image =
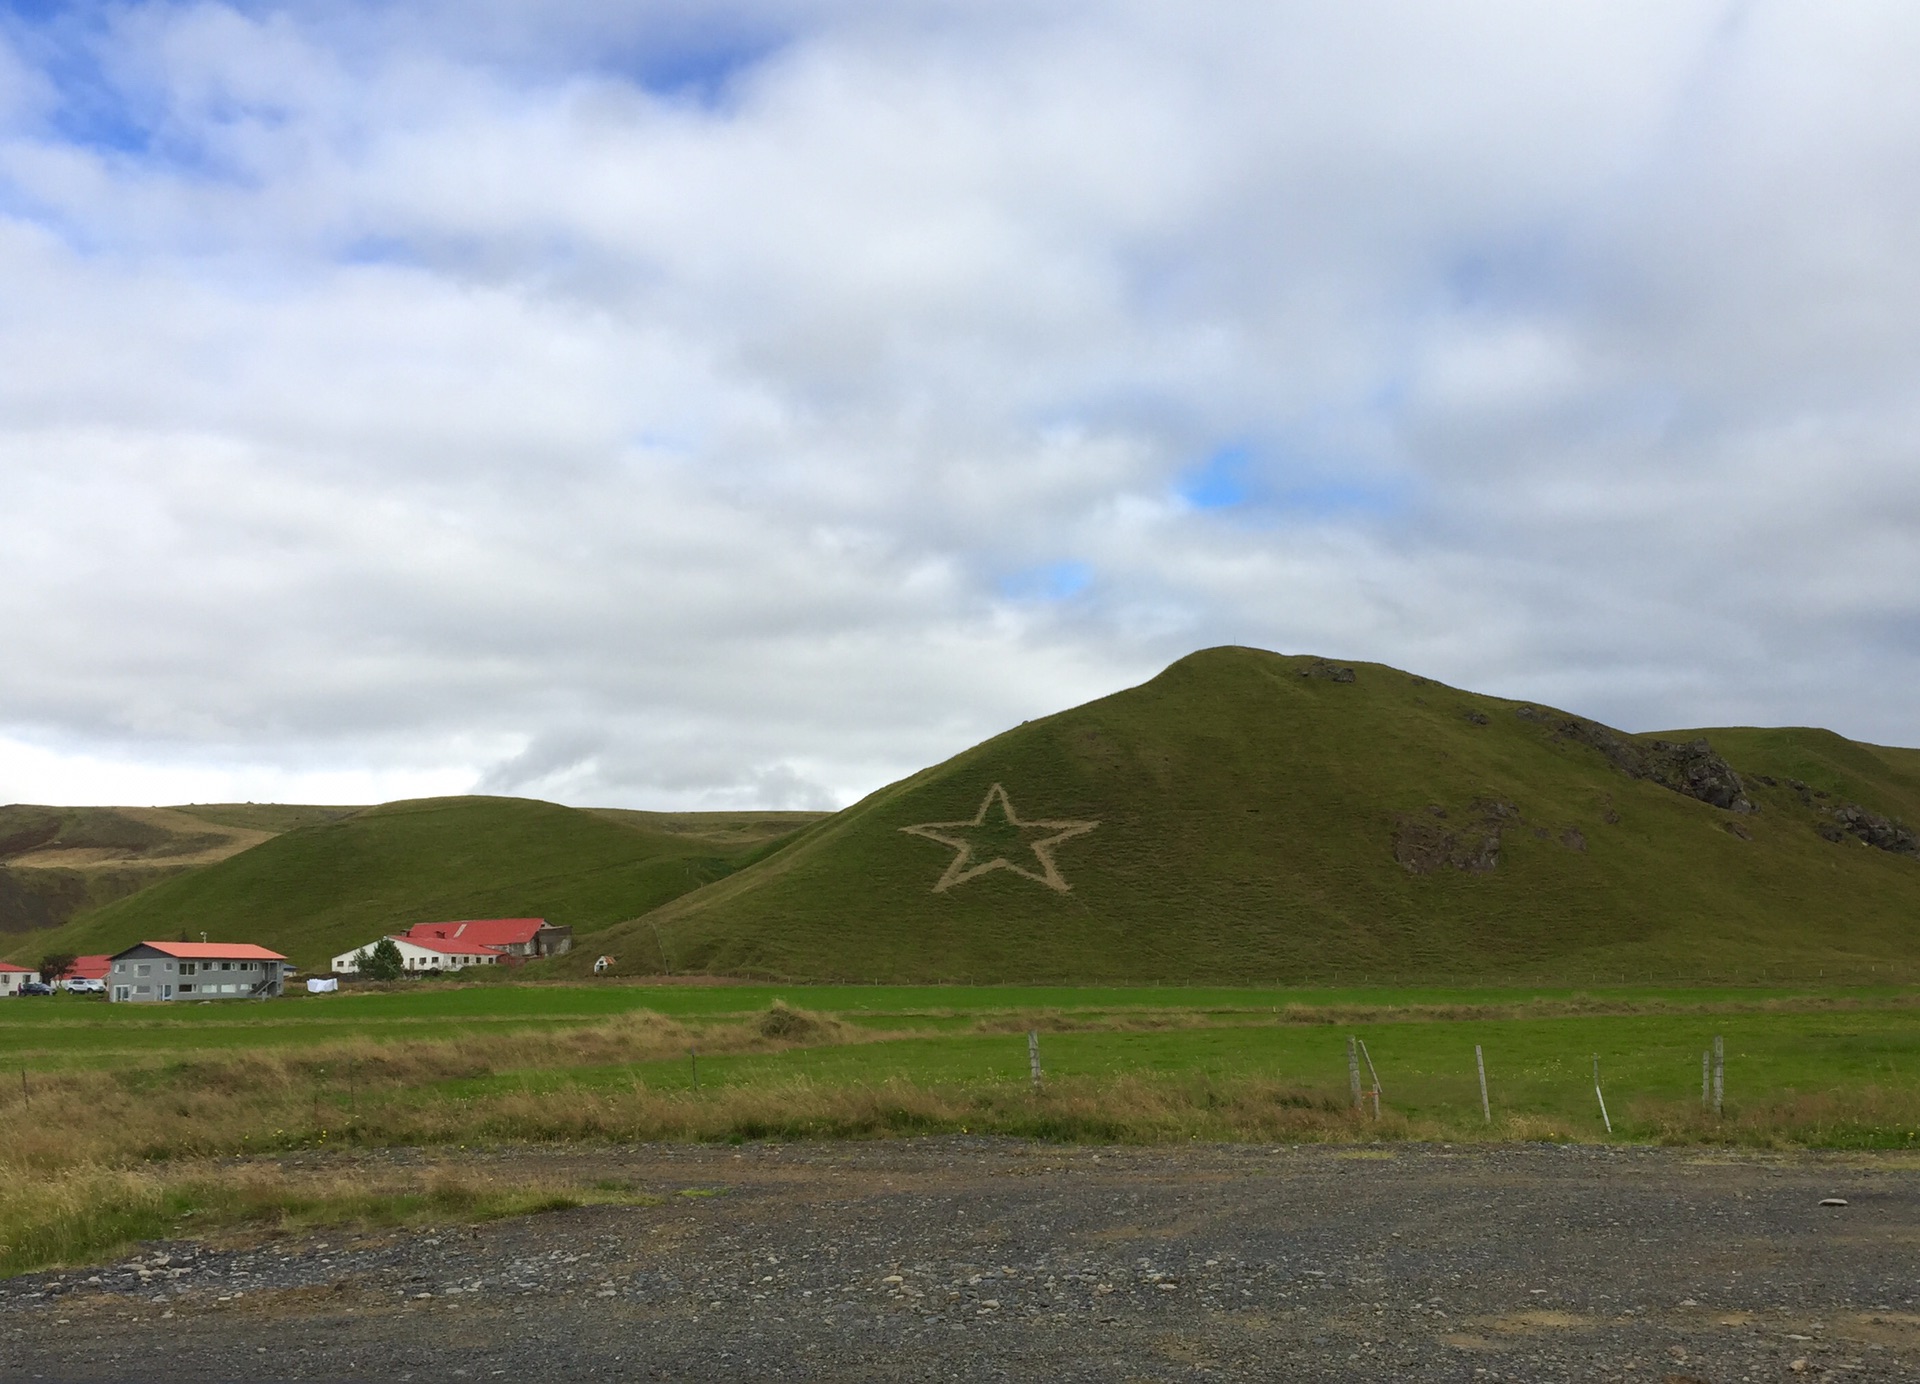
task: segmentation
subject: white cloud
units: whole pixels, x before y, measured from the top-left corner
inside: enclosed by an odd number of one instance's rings
[[[1916,426],[1910,392],[1920,346],[1915,19],[1902,7],[1334,3],[1175,11],[1159,5],[692,7],[502,4],[405,11],[151,6],[0,30],[0,582],[15,603],[0,708],[0,797],[309,796],[325,784],[464,786],[641,805],[841,802],[1011,723],[1112,689],[1203,643],[1240,642],[1374,659],[1639,725],[1812,719],[1883,740],[1914,743]],[[1224,447],[1244,458],[1233,495],[1181,502],[1183,480]]]

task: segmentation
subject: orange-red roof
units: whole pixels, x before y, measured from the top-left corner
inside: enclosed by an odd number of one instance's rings
[[[459,921],[417,924],[401,936],[405,940],[425,945],[429,939],[457,942],[470,946],[490,946],[525,945],[547,923],[543,918],[514,918]]]
[[[111,957],[105,954],[77,956],[66,973],[70,977],[86,979],[104,979],[110,971]]]
[[[37,969],[8,962],[0,961],[0,971],[4,971],[31,974],[37,974]]]
[[[395,939],[419,948],[443,954],[498,954],[499,947],[469,941],[455,942],[409,935],[402,935]]]
[[[239,943],[201,943],[150,941],[139,944],[178,959],[197,960],[205,959],[224,960],[288,960],[283,955],[253,944]]]

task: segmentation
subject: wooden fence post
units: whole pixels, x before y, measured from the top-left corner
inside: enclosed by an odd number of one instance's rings
[[[1703,1050],[1702,1054],[1701,1077],[1701,1104],[1703,1111],[1711,1108],[1710,1082],[1711,1055],[1709,1050]]]
[[[1031,1082],[1033,1090],[1037,1092],[1042,1088],[1042,1070],[1037,1030],[1029,1030],[1027,1037]]]
[[[1347,1050],[1352,1106],[1356,1111],[1362,1108],[1362,1089],[1359,1068],[1356,1037],[1349,1035]]]
[[[1491,1123],[1490,1107],[1482,1046],[1476,1043],[1475,1053],[1484,1123]]]
[[[1373,1119],[1379,1119],[1381,1112],[1381,1087],[1377,1072],[1372,1062],[1364,1040],[1360,1040],[1358,1045],[1373,1083],[1372,1091]]]
[[[1713,1042],[1713,1066],[1712,1099],[1714,1114],[1718,1117],[1723,1113],[1724,1082],[1724,1039],[1722,1035],[1715,1035]]]
[[[689,1053],[692,1081],[692,1089],[696,1091],[700,1090],[697,1062],[697,1053],[695,1049],[690,1047]]]

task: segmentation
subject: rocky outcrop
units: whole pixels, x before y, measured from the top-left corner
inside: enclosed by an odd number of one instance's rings
[[[1502,827],[1518,823],[1520,814],[1513,805],[1497,801],[1477,800],[1454,821],[1445,809],[1437,804],[1417,813],[1402,813],[1397,817],[1394,841],[1395,860],[1411,874],[1430,874],[1446,868],[1477,874],[1491,873],[1499,863]]]
[[[1834,801],[1829,791],[1816,789],[1799,779],[1787,778],[1783,781],[1760,775],[1757,781],[1772,787],[1784,786],[1795,794],[1801,804],[1829,819],[1815,828],[1823,838],[1838,843],[1851,837],[1876,848],[1903,855],[1920,856],[1920,838],[1900,820],[1875,813],[1857,804]]]
[[[1336,665],[1322,659],[1316,659],[1300,670],[1299,675],[1304,678],[1312,678],[1325,680],[1337,683],[1355,683],[1356,677],[1353,667]]]
[[[1839,841],[1850,836],[1878,849],[1910,856],[1920,855],[1920,841],[1912,830],[1899,821],[1870,811],[1855,804],[1841,803],[1829,809],[1822,809],[1831,820],[1821,825],[1820,834],[1830,840]]]
[[[1632,778],[1648,781],[1724,810],[1742,813],[1757,812],[1737,772],[1702,738],[1687,742],[1632,739],[1598,723],[1523,706],[1516,709],[1518,717],[1548,726],[1557,738],[1575,741],[1599,751],[1616,770]]]

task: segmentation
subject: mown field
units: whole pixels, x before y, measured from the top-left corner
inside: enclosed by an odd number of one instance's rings
[[[397,1182],[370,1200],[367,1188],[288,1177],[274,1156],[349,1146],[467,1147],[508,1142],[856,1138],[967,1132],[1085,1141],[1611,1140],[1734,1146],[1876,1149],[1920,1147],[1920,991],[1896,987],[1259,989],[1255,988],[545,985],[416,985],[247,1005],[129,1006],[67,996],[0,1003],[0,1271],[101,1254],[139,1237],[226,1226],[501,1214],[607,1196],[606,1189],[544,1189]],[[1346,1061],[1348,1036],[1364,1041],[1382,1086],[1381,1114],[1352,1109]],[[1701,1054],[1718,1034],[1726,1046],[1726,1103],[1718,1116],[1700,1106]],[[1026,1034],[1038,1032],[1045,1080],[1036,1091],[1029,1078]],[[1481,1114],[1474,1047],[1485,1051],[1492,1120]],[[1591,1076],[1597,1055],[1613,1131],[1604,1130]]]

